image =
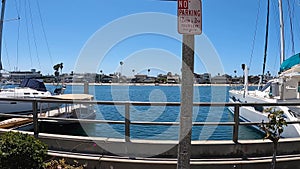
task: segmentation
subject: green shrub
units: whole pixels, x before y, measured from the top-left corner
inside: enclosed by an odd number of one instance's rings
[[[63,159],[59,159],[61,160],[56,161],[58,160],[51,160],[50,162],[44,163],[44,168],[47,169],[59,169],[57,168],[66,169],[84,169],[85,167],[84,165],[80,165],[77,161],[74,161],[74,164],[71,165],[66,163],[67,162]]]
[[[18,132],[7,132],[0,137],[0,168],[3,169],[36,169],[41,168],[45,157],[46,157],[47,153],[47,146],[43,143],[37,139],[34,138],[34,137],[27,134],[23,134]]]

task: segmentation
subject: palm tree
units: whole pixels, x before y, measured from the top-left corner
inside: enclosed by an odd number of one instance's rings
[[[59,63],[61,64],[57,64],[53,66],[54,71],[55,70],[54,74],[58,80],[59,82],[58,76],[59,78],[60,73],[59,72],[59,68],[61,72],[62,75],[63,63]]]
[[[61,73],[62,75],[63,63],[60,63],[59,65],[60,71],[61,69]]]
[[[103,72],[104,71],[100,70],[99,82],[102,82]]]
[[[121,70],[120,73],[120,77],[122,74],[122,65],[125,63],[122,61],[120,61]]]

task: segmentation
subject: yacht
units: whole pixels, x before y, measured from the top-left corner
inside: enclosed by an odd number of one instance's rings
[[[282,110],[284,113],[283,115],[286,121],[300,121],[300,99],[299,95],[300,89],[300,55],[299,53],[292,56],[285,60],[284,28],[283,19],[282,0],[279,0],[280,32],[280,68],[278,77],[274,79],[268,81],[264,86],[260,87],[256,90],[252,91],[248,91],[248,70],[247,65],[243,64],[242,68],[244,72],[244,87],[240,90],[229,90],[229,97],[230,95],[229,101],[235,103],[280,103],[299,102],[299,106],[279,106],[273,107],[278,110]],[[265,109],[270,107],[264,106],[256,106],[252,107],[240,107],[240,118],[242,121],[253,122],[259,122],[263,121],[268,122],[268,113],[264,112]],[[289,124],[284,128],[284,132],[280,135],[283,137],[300,137],[300,126],[297,122],[296,124]],[[261,78],[261,84],[262,84],[264,75],[266,58],[267,52],[268,32],[269,10],[267,14],[266,36],[266,40],[264,57],[263,72]],[[229,108],[230,112],[234,112],[233,108]],[[257,126],[252,126],[259,130],[261,129]],[[269,9],[269,0],[268,2],[268,11]]]
[[[284,116],[286,121],[296,121],[300,120],[300,99],[299,95],[300,83],[300,64],[297,64],[290,69],[286,70],[280,74],[278,78],[268,81],[262,88],[252,91],[248,91],[246,86],[240,90],[229,90],[229,101],[235,103],[276,103],[295,102],[299,102],[299,106],[280,106],[276,107],[284,112]],[[263,121],[268,122],[268,113],[264,112],[265,109],[270,107],[264,106],[257,106],[253,107],[240,107],[240,118],[242,121],[253,122],[258,122]],[[300,137],[300,124],[289,124],[284,128],[284,132],[280,135],[283,137]],[[229,108],[230,112],[234,112],[233,108]],[[259,130],[261,129],[257,126],[252,126]],[[285,61],[290,61],[289,59]],[[247,77],[247,75],[244,76]],[[247,86],[247,84],[244,85]]]
[[[10,99],[16,99],[37,98],[44,98],[52,96],[54,94],[62,94],[64,89],[64,87],[55,89],[55,91],[53,94],[49,91],[47,91],[45,86],[43,82],[41,80],[35,79],[24,79],[20,85],[20,86],[12,88],[1,89],[0,92],[0,113],[9,114],[28,114],[32,113],[32,102],[12,101],[6,101],[5,99],[9,98]],[[40,110],[47,110],[59,107],[61,105],[57,103],[39,103],[38,108]]]

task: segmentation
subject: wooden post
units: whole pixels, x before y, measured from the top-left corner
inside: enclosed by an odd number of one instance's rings
[[[238,143],[238,139],[239,125],[239,119],[240,105],[235,105],[234,108],[234,121],[233,136],[233,141],[236,143]]]
[[[178,150],[177,169],[190,169],[191,145],[192,125],[193,105],[193,101],[194,67],[194,35],[183,35],[182,54],[182,72],[181,95],[181,101],[180,122],[179,141]]]
[[[34,132],[34,137],[37,138],[38,138],[38,127],[39,129],[38,124],[38,110],[37,112],[38,108],[38,104],[36,100],[35,99],[32,103],[33,117]]]

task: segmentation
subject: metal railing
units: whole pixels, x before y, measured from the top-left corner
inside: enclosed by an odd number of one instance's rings
[[[33,117],[30,117],[22,115],[8,114],[1,114],[0,112],[0,117],[33,118],[33,128],[34,136],[38,137],[39,133],[39,129],[38,122],[41,121],[53,120],[62,121],[68,121],[88,123],[97,123],[116,124],[120,124],[124,125],[125,131],[125,141],[129,142],[131,137],[130,136],[131,131],[130,128],[131,125],[157,125],[170,126],[172,125],[179,126],[180,122],[156,122],[134,121],[130,121],[130,106],[174,106],[179,107],[181,103],[177,102],[143,102],[121,101],[79,101],[65,100],[43,99],[20,99],[0,98],[0,101],[9,101],[32,102]],[[51,103],[74,104],[85,104],[102,105],[106,105],[125,106],[125,116],[124,121],[104,120],[92,120],[74,119],[70,119],[50,117],[39,117],[38,114],[39,113],[38,106],[39,103]],[[195,102],[192,106],[205,107],[234,107],[234,114],[233,122],[193,122],[193,126],[202,126],[206,125],[223,126],[233,126],[232,140],[237,143],[239,136],[239,127],[242,125],[259,125],[263,122],[240,122],[239,117],[241,107],[266,106],[299,106],[300,104],[295,102],[283,103],[235,103],[219,102],[215,103],[207,102]],[[299,119],[298,121],[288,121],[287,124],[293,124],[300,123]]]

